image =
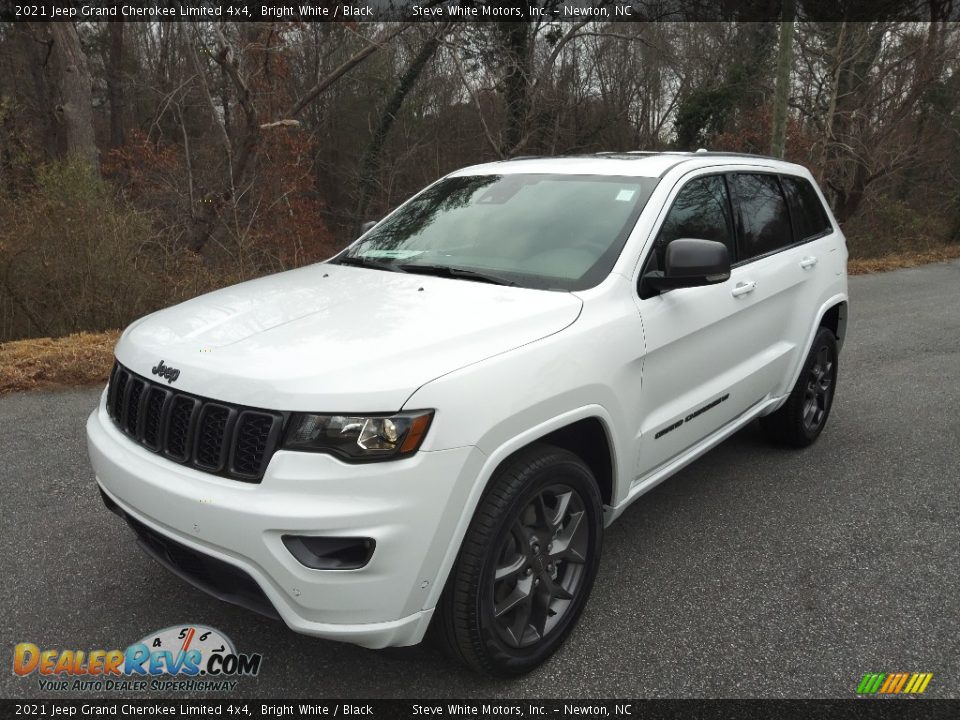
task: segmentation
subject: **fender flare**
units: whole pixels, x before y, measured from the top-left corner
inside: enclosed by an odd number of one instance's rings
[[[787,391],[778,403],[772,406],[767,414],[773,413],[785,403],[798,379],[804,363],[809,354],[816,334],[825,315],[834,307],[840,306],[838,321],[838,352],[842,347],[846,334],[849,297],[846,293],[837,293],[825,301],[820,307],[810,328],[801,354],[798,354],[798,360],[790,375],[790,380],[787,386]]]
[[[608,411],[601,405],[592,404],[567,411],[525,430],[502,444],[484,457],[482,468],[472,486],[442,561],[436,571],[432,590],[425,599],[422,609],[429,610],[436,606],[458,555],[466,533],[478,507],[496,471],[504,461],[519,450],[554,431],[581,420],[596,419],[601,423],[611,451],[612,499],[616,503],[618,480],[617,446],[611,429],[614,425]]]

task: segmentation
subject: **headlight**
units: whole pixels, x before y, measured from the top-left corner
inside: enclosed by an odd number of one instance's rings
[[[355,416],[294,413],[284,439],[283,447],[292,450],[330,453],[349,461],[365,461],[395,459],[411,455],[419,449],[430,425],[434,410],[398,413],[390,416]]]

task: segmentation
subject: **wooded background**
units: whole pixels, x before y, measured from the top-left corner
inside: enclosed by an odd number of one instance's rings
[[[778,154],[812,168],[845,230],[852,254],[863,258],[960,242],[960,27],[947,19],[950,4],[929,3],[930,21],[811,22],[787,0],[782,22],[580,23],[34,23],[0,24],[0,340],[120,327],[144,313],[225,284],[323,259],[353,240],[360,222],[379,217],[425,184],[458,167],[498,158],[644,149],[713,149]]]

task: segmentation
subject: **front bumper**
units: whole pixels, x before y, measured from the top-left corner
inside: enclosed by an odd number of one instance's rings
[[[434,584],[444,579],[436,577],[470,489],[482,466],[483,453],[472,447],[418,453],[407,460],[350,466],[328,455],[277,451],[261,483],[253,484],[221,478],[172,463],[131,442],[111,423],[103,400],[87,421],[88,449],[97,480],[109,507],[126,517],[149,553],[183,577],[168,561],[182,550],[219,569],[216,584],[188,580],[223,599],[272,615],[271,609],[294,631],[374,648],[415,644],[422,639],[434,609],[425,606]],[[316,570],[305,567],[292,556],[280,538],[286,534],[374,538],[377,547],[368,564],[357,570]],[[162,549],[167,540],[174,548],[172,557]],[[244,574],[257,588],[243,588]],[[230,568],[237,570],[236,583],[230,582]],[[258,607],[257,587],[266,603]]]

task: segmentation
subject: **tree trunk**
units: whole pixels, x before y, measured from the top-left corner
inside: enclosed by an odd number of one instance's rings
[[[123,61],[124,29],[124,24],[121,20],[108,23],[109,29],[109,48],[108,65],[106,77],[108,100],[110,111],[110,148],[116,148],[123,146],[125,142],[124,121]]]
[[[359,197],[357,208],[357,217],[362,222],[372,192],[384,145],[391,128],[408,94],[414,87],[420,75],[439,47],[440,35],[436,34],[428,39],[403,74],[393,94],[384,109],[364,155],[361,166]]]
[[[504,142],[501,146],[501,155],[508,156],[520,149],[521,142],[525,135],[529,95],[529,64],[531,49],[530,26],[525,22],[503,22],[498,24],[505,58],[505,67],[502,81],[507,116]]]
[[[45,22],[46,35],[50,42],[50,52],[44,69],[48,86],[54,145],[60,158],[78,157],[98,167],[99,161],[93,122],[91,76],[86,57],[81,47],[76,27],[68,22]]]

